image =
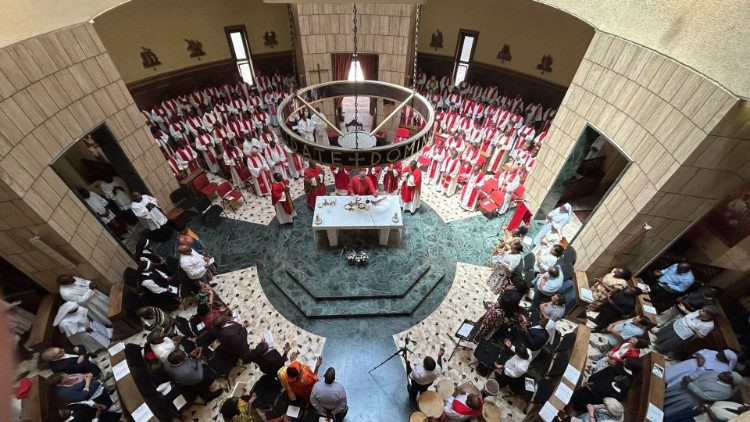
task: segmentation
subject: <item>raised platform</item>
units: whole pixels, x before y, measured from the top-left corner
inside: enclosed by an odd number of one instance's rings
[[[318,294],[313,286],[301,284],[291,271],[279,269],[273,272],[272,281],[288,299],[308,318],[338,318],[384,316],[400,316],[411,315],[430,294],[445,276],[445,272],[441,270],[433,270],[428,263],[403,276],[409,283],[402,283],[403,289],[378,295],[369,294],[327,295]],[[311,277],[306,280],[311,281]],[[341,282],[346,283],[346,279]]]

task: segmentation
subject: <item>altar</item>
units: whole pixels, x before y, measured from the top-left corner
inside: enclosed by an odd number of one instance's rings
[[[379,244],[384,246],[388,244],[389,235],[392,229],[398,230],[400,234],[403,227],[403,223],[399,197],[394,195],[381,195],[377,196],[317,196],[312,225],[313,232],[325,231],[329,242],[330,246],[337,246],[339,230],[378,230]]]

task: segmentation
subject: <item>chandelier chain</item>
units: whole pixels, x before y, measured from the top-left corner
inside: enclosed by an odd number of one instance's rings
[[[358,42],[357,35],[358,31],[357,22],[358,24],[357,15],[357,6],[355,2],[353,6],[353,42],[354,52],[352,62],[353,67],[354,66],[354,89],[355,97],[354,102],[355,110],[354,119],[358,124],[358,80],[357,71],[361,69],[358,62]],[[359,148],[358,141],[358,131],[355,125],[355,148]]]
[[[412,75],[412,89],[417,90],[417,69],[418,47],[420,20],[421,5],[418,4],[416,10],[415,23],[414,46],[414,53]]]
[[[296,45],[295,47],[296,32],[294,22],[294,18],[292,9],[291,4],[287,4],[287,8],[289,25],[290,34],[291,38],[292,60],[293,73],[295,81],[299,85],[298,79],[299,77],[297,70],[296,57]]]

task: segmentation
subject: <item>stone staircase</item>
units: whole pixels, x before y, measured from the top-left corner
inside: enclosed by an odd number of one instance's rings
[[[385,280],[378,283],[368,283],[360,281],[353,281],[359,286],[347,286],[343,289],[337,289],[335,284],[315,282],[327,274],[315,274],[291,268],[279,268],[272,273],[272,281],[288,300],[294,304],[305,317],[314,319],[386,316],[410,316],[432,292],[445,276],[444,271],[432,268],[431,264],[424,264],[407,273],[392,280]],[[350,281],[341,279],[341,283],[353,283]]]

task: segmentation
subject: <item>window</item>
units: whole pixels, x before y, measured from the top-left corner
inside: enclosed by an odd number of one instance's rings
[[[225,30],[232,55],[235,61],[240,75],[244,81],[250,85],[254,85],[254,74],[247,39],[246,29],[244,25],[225,27]]]
[[[453,79],[455,86],[459,84],[465,79],[468,72],[469,66],[472,60],[476,46],[479,32],[461,29],[459,32],[458,44],[457,46]]]
[[[359,60],[353,59],[350,67],[348,76],[347,81],[363,81],[364,79],[362,69]]]

